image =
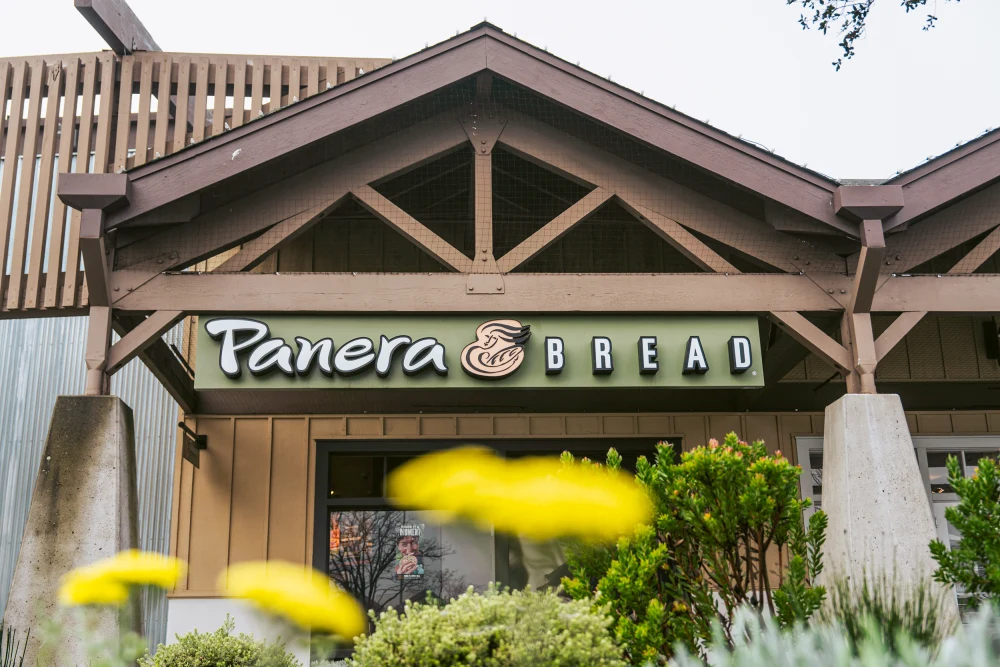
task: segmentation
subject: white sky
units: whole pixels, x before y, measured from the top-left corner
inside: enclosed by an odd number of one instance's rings
[[[897,0],[878,0],[871,15],[867,39],[858,46],[858,55],[838,73],[830,64],[839,54],[836,36],[802,31],[796,23],[800,11],[781,0],[681,0],[552,2],[509,0],[488,6],[450,0],[343,2],[324,0],[130,0],[130,5],[165,51],[400,58],[487,19],[506,31],[588,69],[732,133],[759,142],[784,157],[837,178],[887,178],[1000,124],[1000,40],[994,35],[1000,23],[1000,1],[964,0],[959,4],[930,0],[940,25],[931,32],[920,31],[926,12],[905,15]],[[0,56],[95,51],[106,46],[68,0],[0,0],[4,22],[26,29],[3,29]]]

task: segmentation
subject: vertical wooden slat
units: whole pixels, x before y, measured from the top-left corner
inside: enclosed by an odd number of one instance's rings
[[[135,154],[132,166],[139,166],[146,163],[148,154],[149,143],[150,116],[152,93],[152,83],[153,59],[147,56],[142,59],[140,71],[140,85],[136,137]]]
[[[352,60],[347,60],[342,63],[344,70],[344,80],[345,82],[353,80],[356,76],[357,65],[355,60],[351,59]]]
[[[7,96],[7,90],[11,83],[11,67],[9,62],[5,60],[0,62],[0,150],[4,148],[5,127],[5,123]],[[0,152],[0,158],[4,154]]]
[[[272,427],[272,448],[269,525],[268,532],[268,558],[304,564],[308,563],[307,550],[301,536],[307,533],[308,479],[310,474],[307,435],[307,420],[303,418],[275,418]]]
[[[58,175],[71,172],[73,148],[75,133],[80,63],[79,58],[71,58],[64,63],[65,80],[62,118],[60,128],[60,138],[58,150]],[[46,279],[43,305],[46,309],[56,307],[58,303],[58,292],[62,267],[62,254],[65,240],[66,218],[67,208],[57,196],[54,201],[50,239],[46,253]],[[83,73],[85,77],[90,83],[91,96],[93,92],[94,66]],[[84,89],[85,96],[87,85],[85,81]]]
[[[188,107],[190,83],[191,61],[190,56],[185,56],[180,59],[178,67],[178,74],[177,93],[175,97],[175,106],[176,112],[172,142],[171,153],[181,150],[187,143],[187,126],[190,120],[188,116]],[[195,76],[201,76],[201,67],[205,68],[205,79],[207,83],[207,62],[204,58],[199,63],[199,73]],[[197,104],[198,98],[196,97],[195,106],[195,120],[197,118]],[[202,133],[204,130],[205,119],[202,115]],[[197,120],[193,125],[197,128]]]
[[[307,95],[310,97],[318,93],[319,89],[319,65],[318,61],[314,60],[309,63],[307,77]]]
[[[119,86],[118,114],[116,127],[114,172],[119,173],[125,170],[127,166],[131,124],[131,117],[134,56],[125,56],[121,58]]]
[[[281,60],[275,59],[271,62],[270,69],[270,84],[269,95],[270,99],[267,110],[268,113],[274,112],[281,107],[282,85],[282,72],[283,66]]]
[[[289,81],[288,106],[298,101],[301,95],[300,85],[301,69],[301,63],[297,60],[293,60],[289,66]]]
[[[232,418],[216,419],[200,418],[198,422],[198,433],[208,436],[209,448],[200,453],[200,467],[194,473],[191,505],[192,509],[189,544],[189,584],[192,591],[208,592],[215,591],[217,577],[226,566],[229,552],[230,501],[232,489],[234,426]]]
[[[157,107],[152,160],[167,155],[167,133],[170,117],[170,108],[173,61],[168,55],[159,60],[159,81],[157,87]]]
[[[227,73],[228,65],[226,59],[220,57],[215,64],[214,91],[214,102],[212,132],[212,136],[220,135],[224,130],[226,122],[226,105]]]
[[[192,142],[196,143],[204,140],[207,117],[209,62],[207,58],[199,58],[197,62],[195,97],[195,106],[192,136]],[[213,110],[213,123],[215,118],[220,117],[224,119],[225,115],[225,97],[223,96],[221,110]],[[223,94],[225,86],[223,83]]]
[[[262,104],[264,80],[264,71],[265,67],[263,58],[258,58],[251,62],[253,68],[252,77],[251,99],[250,120],[254,120],[263,115],[262,110]]]
[[[36,308],[38,304],[38,294],[42,280],[48,228],[50,223],[51,197],[53,186],[53,174],[56,149],[56,138],[59,132],[59,105],[63,80],[63,65],[60,60],[48,67],[46,79],[48,86],[40,161],[37,177],[37,192],[34,204],[34,218],[31,223],[30,244],[25,271],[28,275],[24,295],[23,308]],[[67,88],[66,106],[71,107],[75,106],[75,75],[72,92]],[[62,227],[54,218],[51,225]],[[57,273],[50,278],[56,280]],[[74,59],[71,64],[76,65]]]
[[[7,251],[13,225],[13,197],[17,164],[18,146],[28,67],[27,62],[23,61],[14,66],[12,86],[10,113],[4,153],[5,162],[2,180],[0,184],[0,282],[6,274]]]
[[[232,490],[229,553],[228,564],[261,559],[266,553],[266,523],[268,496],[263,492],[268,486],[270,474],[270,420],[266,418],[237,418],[235,422],[235,443],[233,461],[233,486]]]
[[[113,54],[109,54],[99,59],[101,81],[95,145],[94,173],[105,173],[109,160],[111,136],[113,131],[111,119],[114,102],[115,74],[117,62]],[[93,132],[94,110],[97,103],[95,92],[98,60],[92,59],[85,65],[93,72],[86,74],[79,125],[80,129],[77,142],[75,173],[87,173],[90,169],[90,145]],[[87,299],[81,298],[77,304],[77,289],[80,277],[79,269],[80,265],[79,236],[80,212],[75,210],[71,214],[66,256],[66,266],[62,302],[62,306],[85,305]]]
[[[235,128],[241,126],[245,120],[246,72],[247,62],[245,58],[240,58],[234,66],[233,89],[233,114],[231,124],[231,128]]]
[[[43,60],[39,59],[32,64],[30,82],[28,112],[22,146],[21,177],[13,228],[10,278],[6,308],[15,309],[19,307],[21,298],[21,278],[25,266],[28,230],[35,177],[35,157],[37,153],[43,81],[45,77],[46,65]]]

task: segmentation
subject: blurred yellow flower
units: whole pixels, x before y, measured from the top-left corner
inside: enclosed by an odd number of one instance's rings
[[[219,587],[226,590],[229,596],[244,599],[265,612],[285,618],[305,630],[317,630],[347,638],[356,637],[366,630],[366,621],[363,609],[350,595],[335,586],[328,577],[313,569],[283,561],[256,561],[233,565],[219,576]]]
[[[186,567],[182,561],[156,553],[127,550],[106,559],[73,570],[63,577],[59,592],[60,603],[66,606],[93,605],[121,605],[128,599],[128,590],[130,586],[150,585],[162,588],[173,588],[184,575]]]
[[[482,448],[463,447],[420,457],[396,469],[388,478],[388,494],[394,503],[405,508],[436,510],[451,518],[469,520],[485,528],[492,527],[501,532],[516,533],[539,541],[559,537],[577,537],[590,540],[614,540],[650,518],[652,510],[649,498],[629,474],[616,475],[603,468],[584,465],[564,466],[556,457],[529,457],[507,461]]]

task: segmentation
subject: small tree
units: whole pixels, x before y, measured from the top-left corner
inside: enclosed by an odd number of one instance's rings
[[[802,525],[802,511],[810,502],[799,500],[799,470],[779,453],[770,456],[762,442],[746,443],[730,432],[721,446],[716,441],[683,454],[677,463],[671,444],[659,443],[655,463],[639,458],[636,480],[647,489],[656,504],[653,525],[641,528],[612,547],[579,546],[569,549],[569,565],[574,578],[563,581],[566,592],[574,598],[593,596],[613,614],[615,634],[634,662],[669,658],[678,642],[697,652],[712,638],[711,623],[719,620],[727,643],[732,641],[730,621],[739,606],[745,605],[790,619],[805,619],[819,606],[825,594],[822,589],[809,587],[819,570],[826,516],[817,511],[807,531]],[[790,545],[796,575],[785,581],[781,548]],[[779,581],[773,582],[768,569],[768,554],[778,555]],[[609,474],[617,474],[621,458],[613,449],[608,456]],[[713,591],[723,603],[719,609]],[[772,594],[780,586],[785,594]]]
[[[950,550],[939,540],[932,541],[929,548],[939,567],[933,578],[941,583],[960,586],[971,597],[970,604],[975,607],[985,599],[1000,600],[1000,465],[994,460],[980,459],[977,472],[971,477],[964,477],[957,457],[949,456],[947,462],[950,484],[960,498],[959,505],[945,509],[945,518],[963,535],[958,544]]]

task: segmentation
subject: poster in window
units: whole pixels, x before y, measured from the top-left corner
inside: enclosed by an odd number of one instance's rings
[[[424,532],[424,524],[405,523],[399,526],[397,535],[395,572],[397,580],[404,581],[418,580],[424,576],[425,572],[421,542],[421,538]]]

